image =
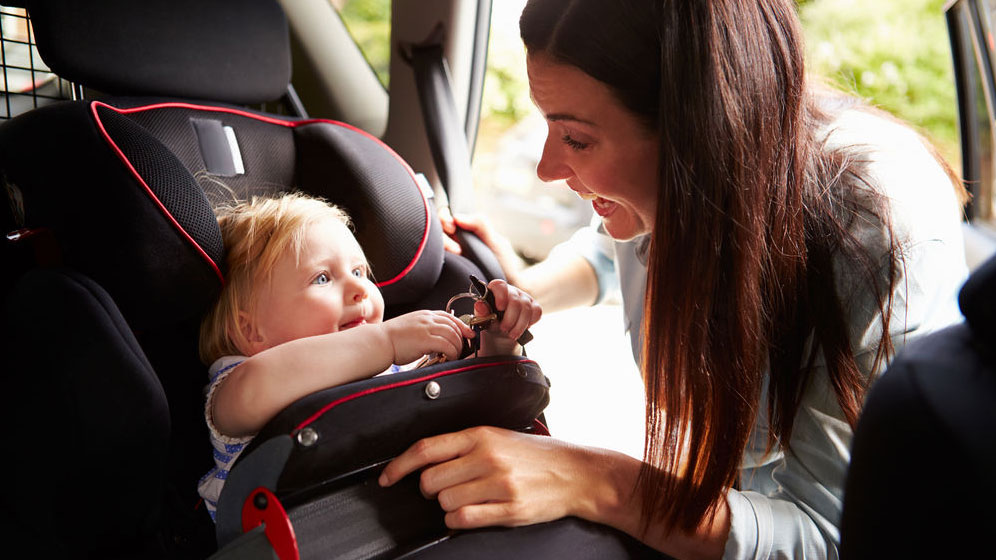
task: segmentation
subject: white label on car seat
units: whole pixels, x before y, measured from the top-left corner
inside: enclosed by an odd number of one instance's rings
[[[431,200],[434,198],[434,194],[433,189],[424,174],[420,173],[415,173],[416,182],[426,199]]]
[[[230,126],[224,126],[224,131],[231,151],[232,159],[235,169],[235,173],[238,175],[245,174],[245,170],[239,147],[233,128]]]

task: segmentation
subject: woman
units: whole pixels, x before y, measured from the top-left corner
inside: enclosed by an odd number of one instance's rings
[[[451,528],[530,524],[572,515],[614,526],[677,558],[835,557],[849,442],[866,389],[898,347],[917,336],[960,319],[953,296],[966,274],[960,234],[960,191],[930,148],[912,131],[854,101],[806,84],[798,21],[791,1],[529,0],[520,20],[533,98],[551,129],[537,173],[544,180],[560,179],[591,202],[609,236],[622,241],[649,234],[641,364],[647,396],[645,457],[642,462],[617,453],[483,427],[420,441],[385,468],[380,483],[389,485],[420,468],[423,493],[439,500]]]

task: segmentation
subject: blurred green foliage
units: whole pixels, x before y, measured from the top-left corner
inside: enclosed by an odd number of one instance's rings
[[[383,85],[387,88],[389,84],[391,0],[333,0],[333,5],[342,6],[339,8],[341,17]]]
[[[951,56],[943,10],[944,0],[796,0],[806,35],[807,63],[812,74],[821,75],[837,86],[919,127],[957,169],[959,157],[956,98],[952,73]],[[525,77],[524,56],[515,19],[492,24],[482,115],[485,129],[500,130],[512,125],[532,110]],[[343,19],[384,85],[388,86],[390,51],[390,0],[329,0],[340,6]]]
[[[799,3],[799,13],[805,29],[809,71],[827,78],[830,82],[915,125],[937,146],[950,163],[958,169],[960,157],[957,118],[957,104],[949,43],[943,9],[946,0],[810,0]]]
[[[529,95],[528,84],[525,73],[525,51],[518,33],[517,22],[492,22],[490,35],[487,67],[482,106],[482,119],[486,121],[495,121],[496,125],[510,126],[534,110]]]

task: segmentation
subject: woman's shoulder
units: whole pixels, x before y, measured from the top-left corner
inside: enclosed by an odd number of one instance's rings
[[[836,113],[820,130],[823,150],[841,150],[850,158],[864,164],[870,171],[870,186],[891,197],[912,196],[909,183],[927,188],[944,187],[939,190],[955,201],[955,188],[945,163],[938,152],[930,145],[928,140],[906,123],[882,110],[859,104]],[[920,193],[915,196],[929,195],[929,193]]]
[[[826,146],[831,148],[862,147],[877,149],[887,149],[894,146],[898,148],[926,150],[922,137],[906,123],[886,112],[863,103],[855,102],[834,112],[821,128]]]
[[[922,135],[905,123],[883,111],[862,105],[857,105],[838,113],[824,128],[824,149],[839,150],[858,163],[863,175],[859,184],[861,188],[852,189],[848,196],[861,207],[867,197],[874,199],[885,196],[894,232],[901,241],[916,242],[922,237],[937,238],[960,237],[961,203],[948,165]]]
[[[899,280],[892,288],[896,295],[893,305],[895,336],[915,337],[914,330],[926,332],[959,318],[954,295],[967,274],[961,225],[962,209],[958,190],[945,163],[922,135],[901,121],[876,109],[857,106],[839,112],[827,126],[826,147],[840,149],[857,164],[854,169],[861,175],[842,195],[856,213],[848,227],[850,235],[859,242],[874,260],[880,255],[892,254],[899,259]],[[872,348],[875,343],[877,318],[874,293],[854,280],[862,277],[862,267],[842,257],[837,263],[842,275],[836,287],[845,301],[849,301],[854,338],[853,348]]]

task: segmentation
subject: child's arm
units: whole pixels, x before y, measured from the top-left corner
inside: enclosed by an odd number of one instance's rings
[[[482,333],[480,355],[521,354],[521,348],[516,342],[528,328],[539,320],[542,314],[541,306],[526,292],[509,284],[501,279],[489,281],[488,290],[494,295],[495,311],[504,312],[501,321],[493,324]],[[475,306],[475,315],[483,315],[489,312],[485,304],[478,302]]]
[[[459,354],[465,337],[474,337],[474,332],[456,317],[441,311],[417,311],[380,323],[363,325],[344,331],[294,340],[265,350],[250,357],[232,371],[215,390],[212,414],[213,423],[222,434],[235,437],[256,433],[276,414],[294,401],[319,390],[375,375],[385,370],[393,363],[408,363],[427,353],[439,352],[454,360]]]

